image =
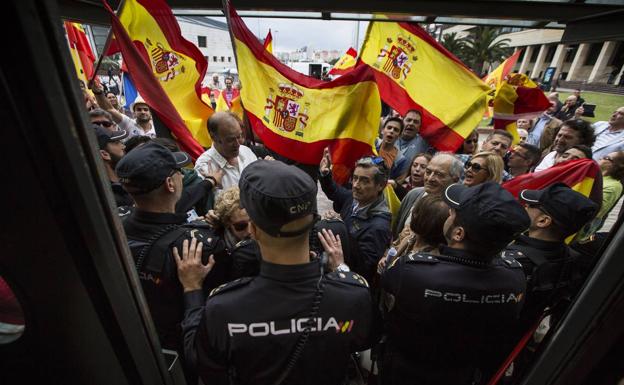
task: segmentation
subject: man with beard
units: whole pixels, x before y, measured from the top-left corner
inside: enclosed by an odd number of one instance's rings
[[[131,110],[136,120],[133,120],[122,113],[114,107],[106,96],[101,85],[94,83],[92,91],[95,96],[99,106],[110,113],[113,119],[119,126],[119,128],[128,132],[128,137],[141,136],[148,136],[154,139],[157,135],[152,120],[151,110],[145,101],[139,96],[131,105]]]
[[[416,202],[422,197],[428,194],[441,194],[447,186],[453,183],[458,182],[462,175],[463,163],[450,153],[439,153],[432,158],[425,170],[424,183],[424,187],[415,188],[408,192],[406,196],[402,200],[393,233],[396,239],[404,227],[409,227],[412,209]]]
[[[398,149],[401,155],[402,155],[407,159],[413,159],[414,156],[419,153],[423,153],[427,152],[429,145],[423,137],[419,135],[422,120],[421,119],[421,113],[416,110],[409,110],[405,115],[403,119],[404,127],[400,138],[396,141],[395,145]]]
[[[563,124],[557,133],[552,147],[552,151],[545,156],[540,163],[536,166],[535,171],[541,171],[554,165],[557,158],[561,156],[567,149],[574,145],[584,145],[589,147],[593,146],[595,140],[594,131],[590,123],[581,119],[572,119],[563,123]]]
[[[122,130],[117,131],[113,131],[95,124],[91,126],[95,129],[101,156],[108,178],[109,178],[117,207],[130,206],[134,204],[134,202],[130,195],[124,190],[115,171],[117,164],[125,154],[125,146],[122,141],[128,136],[126,131]]]

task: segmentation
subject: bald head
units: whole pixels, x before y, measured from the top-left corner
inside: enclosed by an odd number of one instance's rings
[[[242,130],[239,122],[233,115],[227,112],[217,112],[212,115],[208,121],[208,130],[213,143],[214,148],[226,159],[232,159],[238,156],[240,144],[239,145],[239,140],[242,135]]]

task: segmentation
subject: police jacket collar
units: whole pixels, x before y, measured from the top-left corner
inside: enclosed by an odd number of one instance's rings
[[[165,224],[181,224],[185,223],[187,218],[186,214],[182,213],[181,214],[175,213],[162,213],[150,212],[142,210],[138,208],[133,212],[133,217],[138,221],[150,223]]]
[[[260,267],[260,276],[270,279],[287,282],[300,282],[303,280],[313,278],[318,278],[320,274],[320,267],[318,261],[314,261],[305,264],[289,265],[283,265],[270,263],[263,260]]]
[[[525,235],[521,235],[515,240],[514,244],[522,246],[526,246],[543,251],[548,252],[560,252],[568,247],[562,242],[541,240],[536,238],[529,237]]]
[[[454,248],[444,245],[440,245],[439,249],[441,254],[447,256],[475,259],[473,254],[470,252],[466,250]]]

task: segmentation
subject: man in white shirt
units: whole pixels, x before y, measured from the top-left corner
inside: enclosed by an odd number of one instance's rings
[[[592,147],[593,155],[593,159],[597,161],[610,153],[624,150],[624,106],[616,109],[608,121],[602,121],[596,122],[592,125],[595,131],[596,137],[596,141]],[[581,116],[584,111],[583,107],[579,107],[576,113],[577,116]]]
[[[569,148],[574,145],[584,145],[590,147],[595,143],[594,130],[590,124],[590,123],[581,119],[569,119],[571,120],[565,121],[557,133],[554,140],[552,149],[554,150],[547,154],[542,160],[539,165],[535,168],[535,172],[544,170],[553,166],[558,157],[562,155]]]
[[[224,173],[221,183],[221,188],[216,190],[217,195],[222,191],[233,186],[237,186],[243,169],[253,162],[257,160],[256,155],[248,147],[241,145],[239,141],[242,137],[242,129],[239,123],[231,113],[225,112],[217,112],[211,116],[208,122],[208,130],[213,143],[212,147],[202,154],[197,160],[195,164],[195,170],[202,176],[206,176],[220,168]]]

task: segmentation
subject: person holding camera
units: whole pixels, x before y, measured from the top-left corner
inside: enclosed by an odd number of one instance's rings
[[[178,265],[178,274],[185,291],[186,317],[183,323],[186,357],[197,369],[205,384],[340,384],[345,382],[351,353],[369,348],[373,341],[373,306],[366,281],[342,263],[341,239],[327,230],[320,233],[320,239],[329,258],[329,267],[337,270],[325,275],[320,259],[311,257],[309,240],[310,230],[315,225],[317,188],[312,178],[299,169],[277,161],[258,160],[244,169],[239,182],[240,200],[250,218],[249,231],[258,244],[262,255],[259,275],[235,280],[212,291],[206,302],[201,289],[203,278],[213,267],[209,264],[203,264],[200,257],[202,245],[196,242],[186,243],[181,250],[174,250]]]

